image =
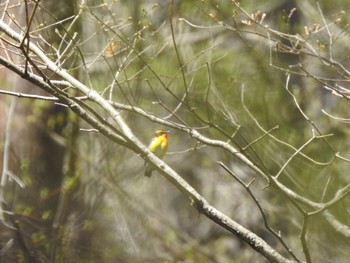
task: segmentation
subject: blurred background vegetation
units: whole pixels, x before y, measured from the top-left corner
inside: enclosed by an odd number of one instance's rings
[[[320,1],[321,12],[315,1],[288,0],[280,1],[241,1],[239,7],[232,0],[211,1],[112,1],[54,1],[42,1],[35,12],[32,39],[74,76],[112,101],[141,108],[148,113],[171,122],[182,122],[211,138],[230,142],[243,152],[267,174],[276,175],[292,155],[316,133],[317,137],[301,151],[308,156],[296,155],[288,164],[279,177],[280,182],[302,196],[316,202],[328,202],[339,189],[349,184],[349,162],[345,159],[335,158],[336,153],[349,158],[348,123],[328,116],[324,112],[345,119],[349,118],[347,97],[336,96],[321,83],[347,88],[349,77],[335,66],[305,52],[304,45],[285,35],[268,33],[262,25],[282,33],[301,36],[321,56],[329,57],[347,67],[349,62],[347,47],[349,39],[347,11],[350,1],[339,3]],[[8,169],[23,185],[10,178],[3,189],[3,209],[11,212],[1,222],[18,222],[17,231],[10,230],[2,223],[0,227],[0,262],[266,262],[264,258],[244,243],[199,214],[187,198],[156,171],[150,179],[143,176],[144,162],[139,156],[124,147],[112,143],[63,106],[52,102],[14,97],[1,94],[1,111],[6,118],[1,119],[1,147],[10,152]],[[208,200],[212,205],[261,237],[282,254],[290,257],[279,241],[268,232],[258,209],[243,187],[216,163],[222,161],[247,183],[254,178],[251,189],[264,209],[271,227],[277,231],[299,259],[304,260],[300,238],[304,217],[293,201],[271,186],[231,154],[221,149],[201,144],[182,131],[173,129],[170,135],[169,153],[164,160]],[[347,262],[349,255],[349,236],[342,231],[349,227],[349,196],[328,209],[343,227],[336,229],[322,213],[308,218],[307,241],[313,262]],[[121,114],[136,135],[147,145],[156,128],[167,128],[125,109]],[[47,95],[1,67],[0,84],[2,90]],[[17,1],[10,1],[0,5],[4,21],[9,21],[12,13],[20,25],[26,25],[21,19],[24,7]],[[20,233],[34,261],[28,261],[21,245],[14,233]],[[258,21],[249,21],[242,10],[254,15]],[[313,211],[308,206],[298,205],[306,211]],[[65,50],[59,58],[57,50]],[[327,29],[332,33],[332,44]],[[5,144],[10,141],[9,150]]]

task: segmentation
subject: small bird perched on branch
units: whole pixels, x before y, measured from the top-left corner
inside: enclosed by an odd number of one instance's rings
[[[168,138],[167,136],[169,131],[163,130],[156,130],[155,135],[155,137],[154,137],[149,145],[148,149],[158,157],[158,158],[163,159],[166,154],[168,147]],[[154,168],[152,165],[146,162],[145,165],[146,166],[144,175],[148,177],[150,177]]]

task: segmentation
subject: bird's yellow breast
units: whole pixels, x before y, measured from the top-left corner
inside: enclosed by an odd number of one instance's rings
[[[168,147],[168,142],[166,136],[162,135],[161,136],[155,137],[152,141],[149,147],[149,150],[155,154],[158,157],[162,159],[165,155]]]

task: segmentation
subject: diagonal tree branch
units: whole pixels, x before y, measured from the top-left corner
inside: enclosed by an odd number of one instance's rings
[[[190,198],[198,211],[213,221],[249,244],[255,250],[264,256],[271,262],[294,262],[284,257],[275,250],[257,235],[242,226],[212,206],[190,185],[172,169],[156,156],[148,150],[133,133],[120,114],[111,103],[106,100],[95,90],[86,86],[73,77],[65,70],[59,67],[46,56],[37,46],[32,43],[28,43],[18,34],[9,28],[0,20],[0,29],[13,39],[19,42],[23,41],[28,44],[29,48],[46,66],[50,70],[68,82],[80,92],[87,96],[89,100],[93,101],[97,105],[101,107],[115,122],[121,134],[117,135],[95,119],[77,103],[67,95],[53,88],[49,83],[48,79],[43,80],[35,75],[29,73],[5,60],[0,57],[0,63],[4,65],[21,76],[27,79],[36,85],[44,89],[64,102],[71,109],[106,136],[114,139],[114,141],[131,149],[136,153],[141,155],[146,160],[154,165],[158,171],[166,177],[177,189]],[[191,130],[192,137],[201,137],[195,130]],[[218,142],[219,146],[225,144]]]

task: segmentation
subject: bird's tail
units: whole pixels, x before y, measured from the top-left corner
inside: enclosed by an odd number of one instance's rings
[[[153,169],[151,165],[147,164],[145,164],[146,168],[145,166],[145,171],[144,175],[147,177],[151,177]]]

